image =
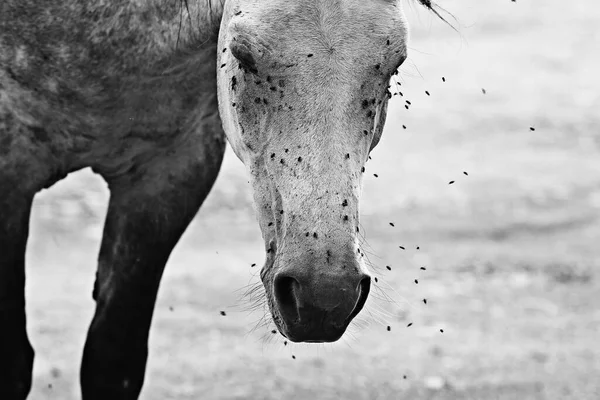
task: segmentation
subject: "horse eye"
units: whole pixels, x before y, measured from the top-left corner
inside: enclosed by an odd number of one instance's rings
[[[233,56],[240,62],[241,66],[253,73],[257,73],[258,71],[256,66],[256,62],[254,58],[250,49],[249,44],[245,43],[240,43],[234,39],[230,45],[230,49]]]

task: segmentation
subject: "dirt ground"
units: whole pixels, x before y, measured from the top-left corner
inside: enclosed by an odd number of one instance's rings
[[[440,0],[459,20],[458,34],[413,4],[405,3],[412,32],[410,58],[401,69],[399,95],[393,98],[383,139],[368,164],[362,207],[363,228],[379,281],[358,321],[340,342],[329,345],[284,345],[281,336],[271,334],[271,326],[255,326],[262,314],[245,312],[247,301],[240,297],[246,285],[258,282],[258,266],[264,261],[260,233],[252,211],[249,188],[241,163],[229,152],[219,180],[206,203],[172,255],[163,280],[151,334],[148,370],[142,398],[150,400],[187,399],[600,399],[600,78],[600,29],[600,6],[596,2]],[[28,327],[36,353],[32,399],[79,399],[78,372],[85,334],[93,312],[92,289],[96,259],[108,194],[105,183],[87,169],[37,195],[28,252]],[[409,111],[403,107],[406,99],[413,103]]]

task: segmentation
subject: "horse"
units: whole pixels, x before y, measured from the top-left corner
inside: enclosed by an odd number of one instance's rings
[[[257,217],[264,240],[266,258],[260,274],[270,312],[279,332],[290,341],[316,343],[337,341],[367,301],[371,279],[359,249],[359,204],[364,164],[381,137],[387,111],[390,78],[407,57],[407,25],[399,0],[146,0],[84,1],[74,0],[2,0],[0,10],[0,399],[24,400],[30,391],[34,353],[26,332],[25,295],[25,255],[33,196],[72,172],[87,167],[103,177],[109,186],[110,195],[92,296],[97,306],[86,338],[80,374],[82,399],[138,399],[143,384],[148,351],[148,336],[160,280],[171,251],[209,193],[219,171],[227,141],[248,170]],[[418,0],[435,13],[431,1]]]

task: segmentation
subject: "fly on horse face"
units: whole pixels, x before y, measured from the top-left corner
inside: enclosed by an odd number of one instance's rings
[[[256,211],[265,244],[266,259],[261,274],[270,311],[280,333],[293,342],[330,342],[338,340],[364,305],[369,293],[370,277],[358,249],[359,204],[363,165],[380,139],[385,120],[390,77],[407,57],[407,28],[399,0],[153,0],[82,1],[78,0],[2,0],[0,7],[0,399],[25,399],[30,389],[34,353],[26,333],[24,260],[33,195],[74,171],[89,166],[107,181],[111,194],[98,261],[98,268],[93,293],[96,309],[85,344],[80,378],[83,399],[137,399],[142,388],[148,351],[148,335],[161,276],[169,255],[212,187],[221,165],[226,139],[246,167],[251,180]],[[431,10],[431,1],[419,0]]]

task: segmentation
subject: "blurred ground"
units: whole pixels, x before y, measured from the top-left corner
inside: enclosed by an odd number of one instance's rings
[[[361,219],[370,249],[370,260],[379,267],[379,284],[357,324],[341,342],[331,345],[286,345],[265,326],[250,332],[260,314],[247,315],[236,291],[258,280],[250,263],[262,263],[262,245],[241,163],[229,152],[219,180],[201,212],[172,255],[163,280],[151,336],[151,351],[143,399],[600,399],[600,244],[600,80],[596,75],[600,68],[600,6],[593,1],[569,2],[554,0],[509,1],[439,0],[461,21],[459,35],[414,5],[406,5],[412,28],[411,53],[400,75],[402,96],[392,100],[384,136],[368,165]],[[102,179],[84,170],[36,196],[28,258],[28,297],[29,333],[36,351],[35,380],[31,399],[75,399],[79,397],[78,370],[86,331],[93,312],[92,289],[96,257],[108,194]],[[413,102],[409,112],[403,107],[406,98]]]

